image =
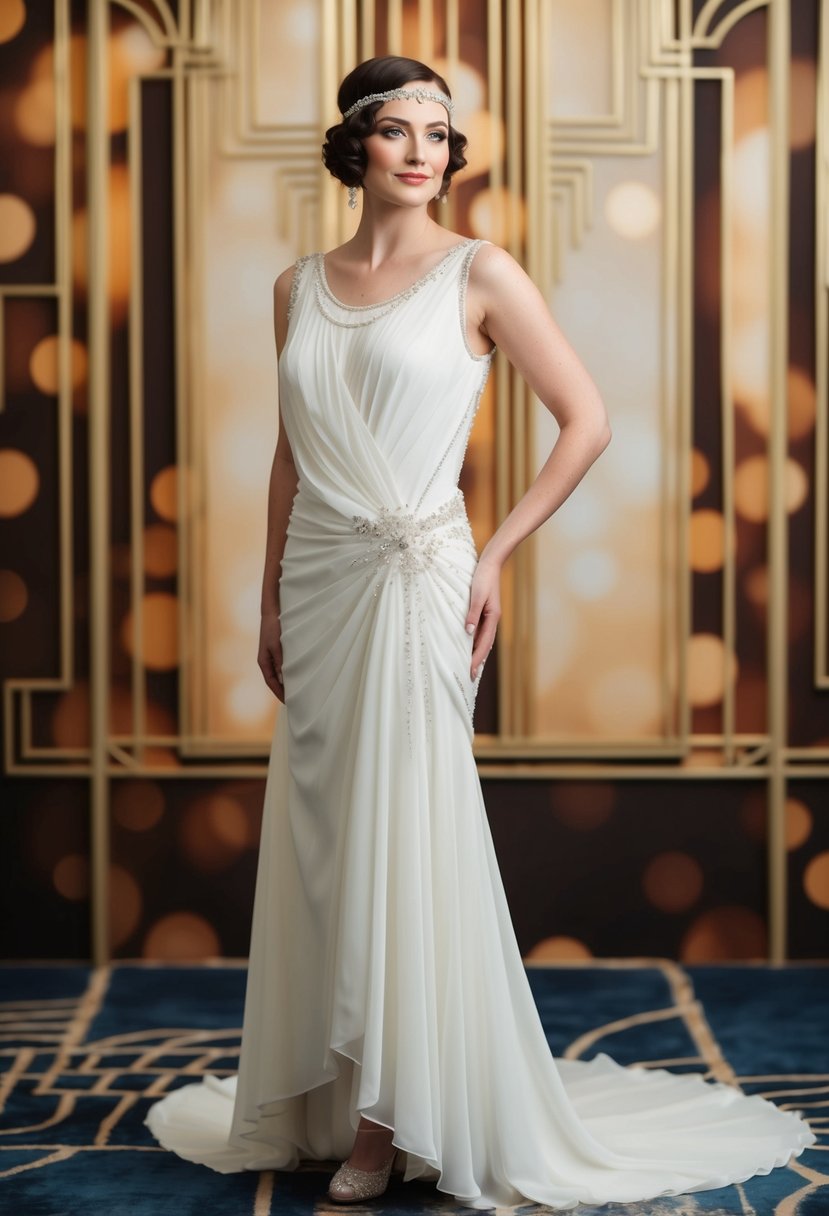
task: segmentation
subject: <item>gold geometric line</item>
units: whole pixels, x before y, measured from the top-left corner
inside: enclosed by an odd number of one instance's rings
[[[639,1011],[633,1014],[601,1024],[578,1036],[567,1045],[559,1054],[563,1059],[577,1059],[598,1041],[637,1026],[650,1025],[684,1016],[681,1008],[673,1006],[660,1009]]]
[[[687,971],[671,959],[661,963],[661,969],[672,991],[677,1009],[681,1012],[687,1031],[708,1065],[710,1075],[717,1080],[739,1088],[735,1071],[724,1056],[706,1016],[703,1005],[696,999],[691,978]]]
[[[685,665],[679,646],[684,635],[680,607],[680,588],[670,574],[672,555],[679,542],[680,518],[673,512],[673,532],[670,511],[659,511],[659,583],[661,602],[659,621],[660,693],[663,710],[663,733],[669,736],[680,731],[680,707],[684,699]],[[679,169],[677,139],[670,137],[680,128],[678,82],[667,80],[665,84],[665,131],[662,171],[663,214],[660,286],[662,316],[671,316],[671,303],[677,296],[679,244],[678,207]],[[672,430],[672,413],[677,413],[677,377],[675,351],[678,335],[669,333],[666,325],[660,329],[660,382],[659,426],[660,450],[668,456],[662,463],[660,478],[660,495],[663,503],[680,502],[675,486],[677,471],[677,452]]]
[[[770,4],[770,0],[745,0],[724,16],[719,25],[713,30],[709,30],[709,24],[717,9],[722,6],[724,0],[706,0],[695,22],[689,45],[695,48],[706,49],[718,48],[730,30],[752,11]]]
[[[23,1163],[6,1170],[0,1170],[0,1178],[6,1178],[63,1161],[71,1159],[77,1152],[82,1151],[82,1146],[59,1146],[55,1151],[51,1152],[48,1157],[35,1161]],[[28,1144],[24,1147],[30,1150],[44,1148],[54,1149],[54,1145],[36,1145]],[[15,1146],[7,1145],[0,1148],[12,1150]],[[131,1146],[118,1146],[128,1148]]]
[[[145,730],[146,670],[143,663],[144,647],[144,522],[145,472],[143,430],[144,381],[143,372],[144,330],[143,320],[144,312],[143,189],[143,125],[140,78],[131,77],[128,87],[128,127],[127,164],[130,201],[130,241],[133,254],[129,288],[128,403],[130,446],[130,500],[132,649],[130,662],[133,729],[139,741]],[[139,742],[138,764],[143,761],[143,750]]]
[[[129,12],[145,29],[154,44],[160,47],[168,47],[180,45],[183,40],[171,11],[163,0],[154,0],[164,27],[160,29],[158,25],[153,22],[150,14],[135,0],[110,0],[115,4]]]
[[[736,523],[734,477],[736,459],[735,434],[735,408],[732,373],[733,327],[733,243],[734,121],[734,71],[729,69],[721,78],[720,167],[721,193],[720,222],[720,395],[724,545],[722,593],[723,634],[722,665],[723,704],[722,713],[723,729],[727,738],[726,749],[728,761],[732,762],[735,748],[734,735],[736,728],[736,680],[731,678],[730,663],[737,653],[736,554]]]
[[[109,438],[109,361],[108,248],[109,222],[107,189],[110,140],[107,121],[109,89],[108,51],[109,7],[99,3],[89,6],[87,29],[88,46],[86,116],[87,122],[87,185],[89,246],[88,291],[89,361],[88,388],[89,404],[89,546],[90,580],[89,627],[91,774],[90,794],[91,896],[93,961],[100,965],[109,955],[107,912],[108,906],[109,828],[106,765],[110,678],[109,661],[110,621],[108,566],[110,531]]]
[[[675,293],[677,322],[676,346],[678,390],[676,396],[677,428],[676,432],[677,452],[680,458],[676,473],[679,531],[676,540],[677,566],[682,582],[677,588],[679,658],[677,676],[677,696],[680,735],[687,740],[692,728],[692,717],[688,686],[689,643],[693,622],[692,586],[689,559],[689,532],[691,509],[689,456],[693,442],[693,309],[691,297],[694,259],[693,238],[693,110],[694,100],[693,79],[683,72],[677,86],[678,152],[676,195],[677,282],[672,285]]]
[[[64,1092],[55,1095],[60,1098],[49,1116],[42,1120],[33,1124],[4,1127],[3,1131],[4,1135],[19,1135],[36,1132],[41,1132],[51,1127],[57,1126],[72,1116],[79,1096],[78,1091]],[[41,1096],[44,1092],[39,1084],[32,1092],[37,1096]]]
[[[25,1046],[16,1053],[11,1067],[0,1076],[0,1113],[4,1110],[7,1099],[12,1092],[23,1075],[27,1073],[30,1065],[36,1057],[37,1053],[33,1047]]]
[[[172,92],[173,200],[173,281],[175,349],[182,355],[175,360],[175,427],[176,461],[179,474],[176,480],[176,513],[178,524],[178,581],[176,603],[176,615],[179,641],[183,652],[187,623],[186,606],[189,602],[192,577],[191,562],[197,560],[189,537],[190,510],[194,518],[201,505],[192,501],[193,491],[187,476],[192,468],[190,368],[184,354],[188,350],[186,318],[189,314],[191,297],[187,271],[187,237],[186,210],[188,199],[185,169],[186,131],[186,80],[179,53],[174,51]],[[184,730],[189,729],[191,709],[190,686],[183,671],[178,683],[178,723]],[[202,484],[197,491],[201,495],[204,491]]]
[[[814,538],[813,547],[815,571],[814,620],[814,685],[819,689],[829,688],[829,541],[825,524],[829,516],[829,352],[827,348],[827,332],[829,328],[829,2],[821,0],[816,112],[815,187],[816,244],[814,289],[815,301],[815,383],[816,393]]]
[[[260,1170],[254,1202],[253,1216],[270,1216],[276,1176],[273,1169]]]
[[[121,1121],[132,1110],[143,1095],[137,1092],[123,1095],[110,1112],[100,1120],[99,1126],[94,1138],[95,1147],[105,1146],[113,1130]]]
[[[626,44],[626,34],[633,24],[626,20],[623,11],[623,0],[612,0],[611,25],[611,40],[612,48],[610,60],[611,70],[611,111],[606,114],[572,115],[549,119],[556,133],[563,129],[578,127],[583,128],[600,127],[606,131],[622,127],[625,121],[624,108],[624,89],[627,76],[624,63]],[[544,37],[541,44],[545,47],[549,45],[549,39]]]
[[[768,721],[771,772],[768,787],[768,888],[770,960],[781,963],[787,955],[787,918],[786,779],[782,754],[787,744],[788,662],[787,616],[788,518],[786,499],[788,315],[789,153],[790,14],[788,3],[776,0],[769,5],[769,42],[768,59],[771,147],[769,168],[771,252],[769,263],[769,289],[771,334],[769,357],[770,398],[769,507],[767,547],[769,574],[767,641]]]

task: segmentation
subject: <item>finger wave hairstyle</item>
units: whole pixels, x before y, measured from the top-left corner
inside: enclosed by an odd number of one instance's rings
[[[395,56],[369,58],[352,70],[343,80],[338,90],[337,103],[342,114],[358,100],[366,95],[399,87],[416,80],[432,84],[451,98],[451,93],[445,80],[426,64],[410,58]],[[348,118],[326,129],[321,158],[329,172],[346,186],[360,186],[367,166],[367,154],[361,141],[374,132],[376,112],[386,103],[381,100],[363,106]],[[468,142],[465,136],[453,127],[449,118],[448,140],[449,157],[438,198],[447,194],[453,174],[468,163],[462,154]]]

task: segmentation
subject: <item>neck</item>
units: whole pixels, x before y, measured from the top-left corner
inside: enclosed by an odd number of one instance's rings
[[[409,260],[430,243],[441,228],[429,215],[425,206],[413,209],[401,207],[363,192],[362,211],[356,232],[348,243],[354,255],[374,269],[388,261]]]

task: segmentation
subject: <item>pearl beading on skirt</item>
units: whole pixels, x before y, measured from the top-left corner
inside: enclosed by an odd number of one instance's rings
[[[424,641],[424,619],[420,582],[415,576],[425,571],[433,564],[443,544],[450,537],[467,543],[475,550],[462,492],[459,487],[448,500],[428,515],[420,516],[403,508],[381,507],[376,518],[353,514],[352,523],[355,532],[369,542],[364,553],[352,560],[351,565],[364,565],[367,578],[375,578],[373,594],[376,598],[392,572],[398,572],[404,580],[404,620],[407,697],[407,726],[410,754],[414,754],[412,723],[415,683],[413,645],[414,621],[417,617],[418,654],[427,737],[431,735],[432,715],[431,683]]]

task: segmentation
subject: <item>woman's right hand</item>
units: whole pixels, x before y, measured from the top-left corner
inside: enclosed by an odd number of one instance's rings
[[[280,617],[277,611],[263,613],[261,620],[258,662],[266,683],[278,700],[284,704],[285,700],[282,672],[282,658]]]

